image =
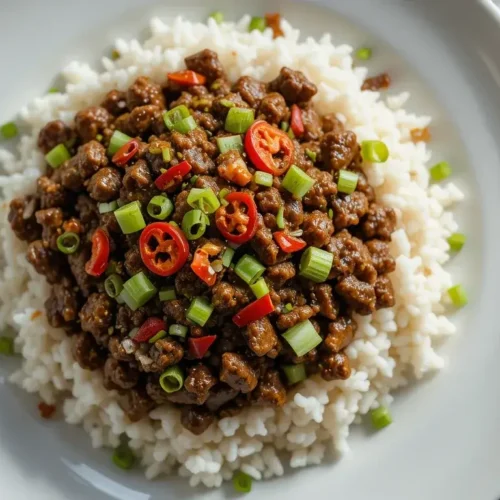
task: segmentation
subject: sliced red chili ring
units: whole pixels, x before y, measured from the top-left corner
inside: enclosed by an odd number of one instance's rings
[[[206,82],[206,77],[201,74],[191,70],[186,70],[172,73],[168,73],[168,79],[172,81],[181,85],[185,85],[189,86],[196,85],[204,85]]]
[[[245,140],[245,149],[255,167],[259,170],[279,176],[285,173],[291,167],[294,151],[294,146],[292,141],[286,133],[264,121],[260,120],[253,123],[246,133]]]
[[[162,330],[166,331],[166,325],[165,321],[161,318],[157,317],[150,317],[142,324],[137,333],[133,338],[134,341],[139,343],[142,342],[147,342],[159,332]]]
[[[272,234],[274,238],[284,253],[291,253],[302,250],[306,246],[306,242],[303,240],[292,236],[283,231],[279,231]]]
[[[304,134],[305,130],[302,117],[302,110],[294,103],[291,108],[291,118],[290,125],[293,132],[296,137],[300,137]]]
[[[268,294],[253,302],[244,308],[240,311],[234,316],[233,315],[232,321],[240,328],[245,326],[251,322],[261,319],[269,314],[274,311],[274,306],[270,297],[270,294]]]
[[[197,359],[203,358],[206,353],[216,339],[216,335],[205,336],[196,338],[192,338],[192,337],[188,339],[188,351],[191,356]]]
[[[139,143],[136,139],[132,139],[132,140],[123,145],[114,155],[112,158],[112,162],[120,166],[127,164],[129,160],[133,158],[139,149]]]
[[[239,192],[233,192],[224,197],[228,205],[219,207],[216,212],[215,219],[216,225],[221,234],[229,241],[239,244],[242,244],[248,241],[255,235],[257,228],[257,208],[252,196],[247,193]]]
[[[180,229],[165,222],[156,222],[147,226],[142,232],[139,241],[139,247],[142,260],[148,269],[155,274],[163,277],[172,275],[180,269],[188,259],[189,251],[188,241]]]
[[[88,274],[96,277],[101,275],[107,268],[110,251],[110,244],[108,235],[102,228],[98,228],[92,235],[92,251],[90,260],[85,264],[85,270]]]
[[[191,263],[191,268],[195,274],[209,286],[213,286],[216,281],[217,275],[215,271],[212,267],[209,258],[217,255],[221,252],[222,248],[212,243],[208,243],[197,249],[194,255],[192,265]]]
[[[160,175],[154,182],[156,187],[161,190],[166,191],[170,190],[176,187],[181,183],[184,178],[192,169],[191,165],[187,161],[183,161],[178,164],[171,167]]]

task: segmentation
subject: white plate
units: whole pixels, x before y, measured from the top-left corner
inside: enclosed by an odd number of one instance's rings
[[[295,472],[283,478],[256,485],[249,498],[329,498],[387,500],[497,500],[500,496],[500,339],[497,323],[500,290],[498,216],[500,209],[500,91],[500,13],[489,1],[449,0],[420,1],[402,0],[323,0],[329,7],[320,9],[311,2],[294,3],[257,0],[250,2],[179,0],[158,5],[149,0],[88,0],[84,2],[22,0],[11,2],[3,1],[0,23],[1,42],[0,123],[12,118],[20,106],[50,88],[59,69],[74,57],[94,62],[108,52],[114,37],[141,36],[151,15],[170,16],[181,13],[190,18],[204,18],[211,10],[222,9],[228,18],[238,18],[250,8],[252,14],[278,10],[307,34],[318,35],[329,30],[336,41],[375,46],[377,54],[372,70],[389,70],[395,81],[395,90],[410,89],[413,95],[409,108],[435,117],[432,146],[436,160],[445,158],[452,163],[457,180],[467,190],[467,198],[458,212],[459,223],[469,238],[466,248],[451,264],[452,274],[469,289],[470,305],[456,316],[460,334],[443,348],[448,365],[440,375],[400,394],[394,408],[395,424],[383,432],[368,436],[358,429],[351,438],[353,453],[341,462]],[[69,500],[92,499],[148,500],[170,498],[196,498],[217,499],[233,495],[229,488],[218,491],[190,490],[182,480],[162,480],[149,483],[138,473],[122,473],[111,467],[108,452],[92,450],[84,432],[57,422],[41,422],[33,409],[36,402],[8,384],[0,385],[0,499],[5,500]],[[1,361],[0,376],[6,376],[15,363]]]

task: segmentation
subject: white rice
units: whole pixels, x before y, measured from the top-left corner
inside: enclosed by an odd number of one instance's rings
[[[74,61],[63,72],[67,82],[66,93],[45,95],[27,106],[21,114],[32,134],[21,137],[17,156],[0,149],[0,161],[6,174],[0,178],[3,197],[0,233],[4,265],[0,282],[0,327],[10,326],[17,331],[16,347],[23,357],[22,367],[12,375],[12,381],[52,404],[65,396],[63,408],[67,423],[83,425],[95,447],[117,447],[121,433],[127,434],[149,480],[163,473],[177,472],[192,484],[217,487],[239,469],[256,479],[283,475],[286,461],[294,468],[320,463],[328,451],[347,452],[350,426],[369,410],[392,402],[391,391],[444,366],[434,347],[439,338],[453,334],[456,330],[444,314],[443,294],[451,285],[450,275],[442,268],[448,259],[447,237],[458,228],[448,209],[463,196],[453,183],[429,186],[428,162],[431,156],[425,144],[410,141],[410,129],[428,126],[431,118],[412,115],[401,109],[410,95],[406,93],[383,101],[378,93],[359,91],[367,69],[354,67],[349,45],[333,46],[328,34],[318,40],[299,41],[299,32],[283,21],[285,37],[273,40],[270,31],[247,33],[248,16],[236,24],[192,23],[179,18],[169,25],[156,18],[151,21],[152,37],[142,45],[136,40],[115,42],[121,57],[118,61],[103,60],[104,72],[97,72],[84,63]],[[37,275],[25,259],[25,245],[16,239],[7,224],[8,199],[33,191],[45,164],[35,145],[38,131],[48,120],[63,119],[69,123],[78,109],[98,103],[110,88],[125,89],[139,75],[147,75],[162,81],[166,72],[182,68],[185,56],[207,47],[217,51],[232,80],[244,74],[264,80],[273,79],[283,65],[302,70],[320,89],[314,101],[321,113],[335,112],[360,139],[380,139],[388,145],[391,154],[388,163],[367,166],[366,173],[379,199],[396,210],[399,222],[391,246],[398,267],[392,275],[397,305],[368,317],[358,317],[358,335],[347,350],[354,369],[350,380],[327,382],[317,378],[309,379],[290,396],[285,408],[246,409],[241,415],[221,420],[200,436],[194,436],[181,426],[178,410],[170,406],[159,407],[139,423],[130,423],[119,406],[117,393],[104,390],[101,374],[80,369],[71,356],[71,341],[63,331],[49,327],[44,313],[33,319],[34,311],[43,311],[49,288],[42,277]]]

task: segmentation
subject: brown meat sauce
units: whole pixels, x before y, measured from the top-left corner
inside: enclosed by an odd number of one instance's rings
[[[185,59],[186,68],[206,76],[206,85],[184,86],[141,76],[127,89],[110,90],[101,104],[78,111],[72,126],[56,120],[41,129],[37,146],[44,154],[64,142],[72,157],[57,169],[47,168],[47,173],[39,178],[36,192],[11,201],[9,219],[14,235],[29,244],[26,257],[38,273],[44,275],[53,288],[45,306],[49,323],[74,337],[73,357],[83,369],[102,371],[105,388],[123,394],[124,408],[131,421],[138,421],[159,404],[171,403],[182,408],[181,423],[198,436],[218,418],[236,414],[249,404],[283,406],[288,391],[283,365],[305,363],[307,373],[328,380],[349,378],[352,369],[345,349],[356,335],[354,313],[365,315],[394,304],[394,293],[389,275],[396,267],[388,247],[397,222],[395,211],[376,202],[374,191],[362,171],[362,160],[356,134],[347,130],[334,115],[319,116],[312,103],[318,87],[301,72],[286,67],[269,83],[245,76],[231,83],[216,53],[206,49]],[[186,202],[191,188],[210,188],[217,196],[222,189],[250,193],[257,205],[257,230],[252,240],[237,249],[234,262],[245,253],[255,256],[266,268],[264,275],[275,311],[238,329],[230,318],[256,299],[249,286],[230,268],[217,269],[215,285],[209,286],[190,269],[195,250],[209,241],[224,251],[228,243],[218,231],[212,214],[204,237],[190,241],[189,260],[175,275],[163,278],[149,271],[141,259],[138,233],[123,235],[113,213],[99,214],[99,203],[140,201],[146,225],[156,221],[145,211],[150,199],[159,194],[169,195],[174,208],[168,219],[180,225],[185,214],[193,208]],[[261,186],[252,181],[256,170],[245,151],[219,154],[216,138],[229,135],[223,128],[227,113],[232,106],[254,109],[255,117],[277,127],[291,119],[291,106],[300,107],[304,128],[303,136],[294,139],[294,163],[316,181],[304,198],[296,199],[281,186],[283,176],[274,178],[272,187]],[[104,230],[110,241],[110,261],[123,281],[143,271],[157,288],[176,287],[177,298],[162,303],[157,296],[135,311],[107,295],[104,286],[105,274],[94,278],[85,271],[92,251],[91,238],[98,227]],[[303,242],[333,253],[333,264],[326,283],[314,283],[298,276],[301,252],[285,253],[274,238],[279,213],[283,213],[286,232],[296,231]],[[167,336],[152,343],[135,343],[128,335],[152,316],[188,328],[187,338]],[[322,339],[321,345],[298,358],[281,334],[303,321],[310,321]],[[139,142],[138,153],[124,166],[116,165],[107,151],[114,130],[131,135]],[[168,131],[162,113],[181,104],[188,107],[198,126],[186,134]],[[164,170],[185,160],[193,167],[187,177],[163,194],[153,184]],[[215,308],[205,327],[193,324],[185,314],[194,296],[204,296]],[[167,394],[160,385],[160,375],[171,366],[179,366],[185,377],[182,390]],[[358,186],[351,195],[339,193],[336,182],[340,168],[359,172]],[[67,230],[80,236],[79,250],[69,256],[58,251],[57,238]],[[217,336],[203,359],[195,359],[190,352],[189,339]],[[391,84],[387,74],[366,80],[363,88],[375,91]],[[167,163],[158,152],[168,146],[171,159]],[[230,175],[238,164],[238,180]]]

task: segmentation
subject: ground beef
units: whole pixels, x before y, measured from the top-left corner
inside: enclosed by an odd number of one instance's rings
[[[372,262],[378,274],[385,274],[393,272],[396,267],[395,259],[391,256],[389,246],[386,242],[379,240],[375,239],[366,242],[365,244],[367,248],[371,255]]]
[[[115,125],[117,129],[133,137],[146,134],[147,132],[151,130],[154,125],[162,120],[163,111],[160,107],[153,105],[145,105],[134,108],[130,113],[122,114],[116,121]]]
[[[131,422],[137,422],[148,415],[149,412],[154,408],[155,404],[154,402],[143,388],[135,388],[127,391],[127,402],[126,413]]]
[[[321,136],[323,134],[321,120],[318,114],[312,106],[308,105],[301,110],[302,121],[304,128],[304,133],[301,138],[306,141],[317,141]]]
[[[212,304],[217,312],[221,314],[227,315],[235,313],[249,303],[252,299],[253,295],[249,289],[223,281],[215,284],[212,290]]]
[[[276,370],[268,370],[261,379],[256,389],[252,395],[254,399],[257,403],[280,407],[284,405],[286,401],[286,389],[281,380],[279,372]]]
[[[263,356],[267,354],[278,346],[279,342],[277,335],[271,323],[267,317],[249,323],[245,329],[243,334],[248,344],[248,347],[258,356]]]
[[[118,361],[112,357],[108,357],[104,365],[104,385],[106,389],[111,390],[115,389],[120,390],[127,390],[136,386],[139,380],[139,371],[132,365]]]
[[[85,266],[90,258],[90,251],[86,245],[67,257],[71,272],[78,286],[80,291],[84,297],[88,297],[94,285],[94,280],[85,270]]]
[[[351,226],[359,224],[361,218],[367,213],[369,208],[366,196],[362,193],[356,191],[349,195],[343,195],[335,198],[332,204],[333,205],[334,217],[333,221],[336,229],[339,230]]]
[[[268,267],[266,271],[266,278],[272,283],[275,288],[281,288],[288,281],[295,277],[296,273],[296,266],[291,262],[285,262]]]
[[[79,304],[76,292],[70,280],[66,279],[53,285],[51,289],[51,293],[45,304],[47,319],[50,325],[56,328],[65,326],[65,325],[74,321],[78,318],[78,312]]]
[[[321,372],[322,378],[328,381],[340,379],[341,380],[345,380],[349,377],[351,373],[351,369],[348,357],[344,353],[340,352],[340,353],[329,354],[323,357],[321,361],[323,368]]]
[[[82,308],[79,315],[81,323],[82,330],[93,334],[99,344],[103,344],[107,343],[109,333],[109,329],[113,326],[113,315],[115,303],[104,293],[94,293],[89,296],[87,301]]]
[[[252,180],[252,176],[249,171],[246,164],[238,150],[230,150],[218,156],[217,163],[218,167],[217,168],[218,173],[221,178],[239,186],[245,186]]]
[[[206,402],[207,408],[211,411],[217,411],[224,405],[235,398],[240,392],[223,383],[219,383],[211,390],[208,398]]]
[[[303,200],[303,202],[306,207],[318,209],[325,212],[330,202],[330,201],[337,192],[337,186],[333,179],[333,175],[328,172],[320,170],[314,167],[307,170],[306,172],[311,178],[315,179],[315,183],[312,187],[306,194]]]
[[[214,414],[207,409],[202,407],[198,407],[186,407],[182,409],[181,420],[182,425],[194,435],[200,435],[208,429],[214,420]]]
[[[138,160],[134,165],[127,167],[123,179],[120,194],[121,199],[128,202],[136,201],[140,201],[143,205],[147,205],[150,199],[156,194],[155,190],[152,186],[153,181],[147,162],[144,160]]]
[[[306,214],[304,218],[303,231],[302,237],[308,245],[320,248],[325,246],[329,243],[334,230],[332,220],[324,213],[317,210]]]
[[[107,93],[102,103],[101,102],[101,107],[105,108],[109,113],[115,116],[119,116],[127,111],[126,93],[118,90],[112,90]]]
[[[294,198],[285,194],[284,217],[287,227],[291,230],[295,230],[303,224],[304,220],[304,211],[303,206],[301,201]]]
[[[95,200],[99,202],[107,202],[118,198],[121,186],[121,176],[117,169],[109,167],[104,167],[98,171],[91,177],[88,188],[90,196]]]
[[[366,175],[360,170],[355,170],[358,175],[358,180],[356,190],[364,194],[370,204],[375,201],[375,193],[373,188],[368,182]],[[352,167],[349,168],[352,169]]]
[[[232,91],[240,94],[244,101],[252,108],[257,109],[260,103],[266,95],[266,84],[251,77],[247,76],[243,76],[237,80],[233,86]]]
[[[92,335],[85,332],[81,332],[74,337],[73,350],[73,354],[74,358],[82,369],[95,370],[100,368],[104,365],[106,358],[102,349],[97,343]]]
[[[165,99],[160,85],[149,78],[144,76],[141,76],[135,80],[134,84],[127,91],[126,96],[127,106],[129,110],[133,110],[134,108],[149,105],[154,105],[161,109],[165,109]]]
[[[361,89],[364,90],[376,91],[380,90],[384,90],[389,88],[391,84],[391,79],[388,73],[383,73],[376,76],[365,79],[362,85]]]
[[[280,314],[276,322],[277,327],[281,330],[286,330],[294,326],[299,323],[308,319],[314,316],[315,314],[314,310],[309,305],[304,305],[302,306],[294,307],[292,311],[285,313]]]
[[[378,277],[375,283],[376,307],[377,309],[393,307],[395,305],[394,290],[391,282],[388,276],[383,275]]]
[[[35,268],[36,272],[46,277],[47,281],[52,284],[54,284],[58,282],[63,274],[62,263],[57,253],[47,247],[42,240],[36,240],[28,245],[27,256],[28,262]]]
[[[203,294],[207,289],[207,285],[192,271],[190,264],[185,264],[178,272],[175,277],[175,287],[179,295],[183,295],[190,298]]]
[[[280,93],[273,92],[266,95],[261,101],[258,110],[258,114],[259,118],[263,119],[273,124],[278,125],[282,122],[287,121],[289,115],[289,111],[285,99]]]
[[[322,120],[322,128],[324,133],[333,132],[338,134],[344,131],[344,126],[340,120],[337,117],[335,113],[331,113],[333,114],[328,114],[323,116],[321,122]]]
[[[98,134],[104,135],[105,130],[113,123],[113,116],[104,108],[96,106],[92,106],[77,113],[75,120],[75,129],[82,142],[86,143],[95,139]]]
[[[211,372],[210,368],[205,365],[200,363],[189,368],[184,384],[184,388],[190,393],[196,395],[196,404],[200,405],[205,403],[209,396],[209,392],[213,386],[215,386],[218,380]]]
[[[134,353],[137,347],[131,339],[124,339],[132,344],[130,346],[135,348],[130,350],[133,352],[128,352],[124,347],[120,338],[116,336],[112,336],[109,340],[108,345],[108,349],[111,356],[115,359],[119,361],[133,362],[135,358]]]
[[[38,210],[39,204],[38,200],[33,196],[22,197],[13,199],[10,203],[10,208],[8,216],[8,220],[13,231],[18,239],[29,242],[37,240],[41,235],[41,228],[37,223],[35,216],[35,212]]]
[[[301,71],[296,71],[285,67],[282,68],[278,77],[269,84],[270,90],[281,93],[288,103],[293,103],[304,102],[308,101],[317,93],[317,89],[316,85],[307,79]]]
[[[37,182],[37,194],[42,208],[57,207],[63,207],[67,205],[70,199],[69,193],[65,191],[62,185],[54,180],[46,176],[41,176]]]
[[[258,256],[260,261],[264,264],[268,266],[274,265],[278,261],[278,257],[280,253],[280,250],[278,246],[274,241],[271,230],[265,226],[262,216],[259,213],[258,218],[257,231],[251,243],[252,247]]]
[[[355,276],[351,275],[341,279],[335,287],[336,292],[352,307],[354,311],[361,315],[368,315],[374,312],[376,307],[376,298],[374,286],[368,283],[358,280]]]
[[[255,200],[260,211],[265,214],[269,213],[277,215],[280,208],[285,205],[279,191],[275,187],[271,187],[259,192],[256,196]]]
[[[332,285],[325,283],[321,283],[313,285],[310,298],[313,309],[317,305],[319,314],[331,320],[335,320],[339,313],[340,306],[337,300],[334,296]]]
[[[163,303],[163,311],[167,317],[172,323],[184,325],[188,325],[189,323],[186,318],[186,310],[190,303],[186,300],[171,300]]]
[[[187,68],[203,75],[207,78],[207,83],[210,84],[216,80],[225,77],[225,73],[221,63],[220,62],[217,53],[209,49],[205,49],[191,56],[185,58],[185,63]]]
[[[324,345],[326,349],[333,353],[338,353],[348,345],[352,340],[356,331],[357,325],[351,319],[344,317],[339,317],[338,319],[328,324],[328,332],[325,338]]]
[[[390,241],[392,232],[394,232],[396,224],[396,215],[393,209],[372,203],[369,208],[361,224],[361,233],[364,239],[370,239],[377,238],[381,240]]]
[[[167,368],[178,363],[184,357],[184,350],[181,344],[177,341],[170,337],[166,337],[156,341],[149,351],[149,357],[153,360],[153,365],[148,365],[142,362],[140,358],[138,361],[142,364],[143,369],[146,371],[163,372]]]
[[[322,136],[320,144],[321,144],[321,151],[323,160],[328,168],[334,171],[347,168],[358,152],[359,148],[356,135],[352,132],[348,131],[339,133],[333,132],[329,132]]]
[[[247,393],[253,391],[257,385],[257,375],[255,371],[244,357],[236,353],[227,352],[222,355],[222,361],[220,374],[219,376],[220,380],[224,382],[234,389],[243,393]]]
[[[190,192],[186,190],[180,192],[175,199],[174,208],[174,213],[172,218],[176,223],[180,225],[184,216],[188,211],[192,210],[192,208],[187,202],[187,198]]]
[[[40,130],[37,144],[42,153],[46,154],[58,145],[60,144],[64,144],[72,140],[74,136],[73,130],[61,120],[56,120],[48,123]]]

